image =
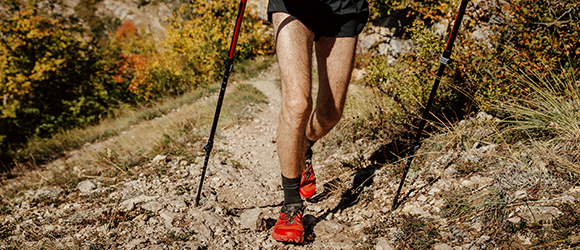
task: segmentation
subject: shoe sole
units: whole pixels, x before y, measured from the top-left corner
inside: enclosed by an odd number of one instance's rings
[[[305,199],[308,199],[314,196],[316,192],[316,189],[311,195],[307,196],[308,195],[303,195],[302,191],[300,189],[300,196]]]
[[[288,234],[284,235],[272,234],[272,238],[277,241],[291,243],[295,243],[300,244],[304,242],[304,236],[299,236],[295,234]]]

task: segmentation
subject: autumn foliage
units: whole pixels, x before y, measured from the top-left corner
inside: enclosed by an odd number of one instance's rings
[[[93,77],[97,76],[99,70],[96,66],[98,56],[90,40],[85,37],[85,31],[74,18],[56,15],[40,13],[37,7],[31,4],[16,5],[12,16],[0,22],[0,46],[2,61],[1,69],[0,88],[3,98],[0,119],[1,129],[0,138],[10,142],[22,142],[31,134],[44,135],[49,134],[60,129],[94,122],[106,108],[100,92],[101,87]]]
[[[580,5],[575,1],[537,1],[531,0],[501,1],[488,0],[484,1],[470,1],[452,53],[453,62],[446,70],[432,109],[433,113],[446,116],[441,121],[448,119],[461,119],[464,114],[480,109],[501,116],[493,110],[493,104],[512,96],[523,97],[529,96],[532,90],[527,83],[519,80],[519,75],[529,75],[533,78],[554,74],[563,78],[570,75],[578,76],[578,63],[580,59]],[[402,113],[420,115],[420,107],[426,103],[441,54],[443,50],[460,1],[439,0],[414,2],[385,0],[376,2],[376,6],[387,8],[381,13],[375,13],[375,17],[403,10],[406,15],[417,15],[417,19],[411,26],[404,29],[404,35],[412,40],[414,48],[400,57],[396,65],[388,65],[386,58],[378,57],[369,60],[364,82],[376,89],[388,100],[398,103]],[[445,34],[435,33],[435,25],[439,22],[448,26]],[[391,6],[387,3],[398,3]]]
[[[165,38],[159,41],[143,35],[129,19],[110,29],[105,29],[118,22],[105,23],[94,16],[96,1],[81,0],[76,8],[80,11],[78,15],[59,14],[57,1],[42,5],[35,1],[12,0],[7,3],[9,16],[0,20],[0,154],[5,156],[12,150],[16,150],[32,136],[46,137],[62,130],[97,123],[101,118],[109,116],[122,106],[161,100],[166,97],[180,95],[188,91],[214,84],[221,73],[237,12],[238,2],[234,0],[218,1],[194,1],[181,7],[167,24]],[[271,53],[271,36],[258,18],[246,14],[243,31],[239,41],[237,59],[246,59]]]
[[[134,65],[133,78],[129,89],[134,93],[148,100],[153,99],[166,95],[177,95],[201,87],[205,87],[216,82],[223,72],[223,61],[226,57],[230,44],[239,1],[234,0],[212,1],[197,0],[182,6],[168,23],[165,39],[154,49],[142,49],[138,57],[135,53],[125,54],[126,58]],[[247,59],[272,53],[272,46],[271,35],[262,21],[248,12],[246,12],[236,51],[236,59]]]

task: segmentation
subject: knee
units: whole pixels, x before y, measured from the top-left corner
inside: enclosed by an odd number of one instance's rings
[[[312,107],[311,101],[307,99],[301,98],[294,98],[284,102],[282,109],[282,116],[285,121],[293,126],[299,126],[306,123],[309,118]]]

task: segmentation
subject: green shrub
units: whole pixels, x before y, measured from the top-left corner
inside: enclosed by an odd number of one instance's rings
[[[444,46],[444,40],[426,27],[424,23],[419,21],[415,23],[413,27],[409,29],[415,48],[411,51],[401,56],[398,62],[390,66],[385,59],[381,57],[376,57],[371,59],[371,63],[366,69],[364,84],[368,85],[377,90],[381,93],[386,102],[396,104],[389,108],[399,114],[405,114],[406,116],[417,117],[421,115],[421,107],[427,103],[428,97],[435,79],[435,73],[439,65],[438,60],[440,55],[440,51]],[[445,114],[449,116],[456,116],[456,107],[466,101],[464,96],[452,85],[445,83],[454,82],[452,76],[444,75],[441,80],[442,84],[439,86],[436,98],[431,111],[436,114]]]
[[[467,37],[458,41],[461,45],[457,51],[456,58],[458,62],[455,68],[456,78],[461,79],[465,85],[458,85],[476,101],[485,110],[493,112],[491,105],[494,100],[506,100],[506,96],[514,96],[523,97],[528,95],[534,90],[509,72],[534,72],[536,76],[541,77],[547,76],[555,73],[556,79],[565,77],[566,72],[578,73],[574,69],[580,58],[580,10],[580,6],[573,0],[557,1],[543,1],[521,0],[511,2],[503,2],[492,5],[489,10],[475,17],[473,22],[466,22],[466,34],[481,26],[482,21],[493,19],[497,20],[489,23],[492,32],[487,43]]]
[[[526,82],[520,81],[509,72],[535,72],[532,80],[537,81],[541,77],[552,75],[550,84],[571,74],[578,76],[577,65],[580,58],[580,24],[579,13],[580,5],[571,0],[561,1],[544,1],[520,0],[511,2],[482,1],[477,3],[470,3],[451,56],[455,60],[447,69],[441,82],[432,112],[442,115],[451,120],[461,119],[464,114],[480,109],[502,117],[508,115],[499,110],[494,109],[492,104],[497,100],[507,100],[507,97],[527,97],[534,91]],[[396,66],[387,65],[384,58],[377,57],[367,71],[365,83],[382,92],[385,99],[395,100],[400,103],[403,111],[417,114],[417,108],[425,104],[438,66],[438,60],[445,46],[448,34],[444,36],[437,35],[428,18],[426,21],[415,21],[412,28],[407,29],[415,46],[413,50],[400,57]],[[414,8],[421,13],[442,13],[439,17],[445,17],[451,24],[458,8],[444,1],[420,3]],[[476,38],[472,35],[476,32],[491,34],[482,38]],[[434,14],[423,17],[438,17]]]
[[[7,17],[0,19],[0,88],[1,95],[0,116],[0,158],[9,161],[8,152],[18,150],[32,137],[45,138],[67,129],[83,127],[100,122],[102,118],[111,117],[121,108],[133,105],[146,105],[152,101],[161,101],[169,96],[175,97],[199,88],[204,88],[216,83],[223,72],[223,63],[230,45],[238,5],[238,1],[194,1],[182,7],[171,20],[164,40],[157,42],[147,36],[141,35],[131,22],[124,22],[114,29],[118,20],[100,19],[95,16],[95,6],[100,0],[83,0],[78,3],[76,15],[59,15],[57,0],[51,0],[48,8],[43,8],[35,1],[11,0],[5,4],[8,8]],[[251,59],[272,53],[271,36],[263,22],[247,12],[237,47],[236,60]]]
[[[216,82],[222,76],[224,67],[223,61],[227,56],[231,43],[239,2],[234,0],[220,1],[209,1],[197,0],[182,6],[167,28],[166,36],[159,50],[143,53],[148,60],[145,67],[134,67],[130,90],[147,99],[158,97],[165,94],[178,95],[190,90],[200,87],[205,87]],[[249,12],[245,12],[244,20],[236,49],[236,60],[250,59],[272,53],[272,43],[270,33],[260,20]],[[135,52],[127,55],[137,56]]]

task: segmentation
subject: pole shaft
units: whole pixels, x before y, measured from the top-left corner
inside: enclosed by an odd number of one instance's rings
[[[209,160],[210,155],[213,148],[213,142],[218,123],[222,105],[230,73],[233,69],[233,60],[236,46],[243,19],[243,15],[244,13],[247,0],[241,0],[238,14],[233,34],[232,41],[227,59],[224,61],[225,65],[224,74],[222,80],[220,91],[209,138],[208,137],[208,142],[204,146],[204,150],[206,151],[199,184],[197,193],[195,201],[195,206],[199,206],[199,202],[201,197],[202,189]]]
[[[398,199],[413,159],[420,146],[420,140],[430,112],[433,103],[436,96],[437,89],[440,83],[440,81],[446,67],[450,62],[451,50],[455,41],[467,4],[469,0],[462,0],[450,35],[448,39],[446,47],[440,59],[440,64],[437,72],[435,81],[432,87],[426,107],[423,111],[422,118],[417,128],[416,135],[413,142],[413,147],[406,162],[406,166],[395,196],[393,201],[392,210],[396,209],[398,205]]]

